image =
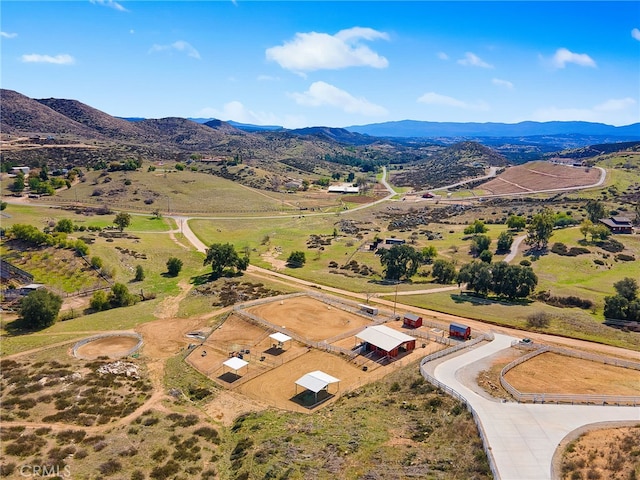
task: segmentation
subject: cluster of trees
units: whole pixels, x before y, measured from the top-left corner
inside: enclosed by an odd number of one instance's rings
[[[103,290],[96,291],[92,297],[90,303],[91,308],[96,311],[102,311],[114,308],[128,306],[135,304],[139,300],[138,296],[130,293],[126,285],[119,283],[115,283],[112,287],[109,293]]]
[[[55,231],[52,233],[46,233],[31,225],[23,224],[15,224],[6,231],[7,238],[20,240],[38,246],[55,246],[59,248],[66,248],[75,250],[78,254],[83,256],[88,254],[89,249],[87,244],[83,241],[79,239],[74,240],[68,239],[65,231]]]
[[[531,267],[519,265],[511,265],[505,262],[499,262],[491,265],[480,261],[475,261],[462,266],[456,277],[458,284],[466,283],[468,288],[479,294],[485,295],[490,291],[498,296],[502,296],[512,299],[528,297],[534,290],[538,283],[538,279]]]
[[[476,260],[461,267],[458,273],[453,262],[442,259],[437,259],[433,262],[432,275],[436,282],[444,284],[449,284],[456,280],[459,284],[466,283],[469,288],[477,293],[485,295],[490,291],[499,296],[503,296],[511,299],[527,297],[532,293],[537,285],[538,279],[531,267],[520,265],[510,265],[505,262],[492,263],[480,260]],[[409,245],[396,245],[387,250],[380,249],[380,260],[386,280],[396,281],[407,280],[417,273],[418,268],[425,260],[424,256]]]
[[[636,321],[640,321],[640,298],[638,298],[638,284],[636,280],[628,277],[613,284],[617,295],[605,297],[605,301],[604,314],[605,318]]]
[[[588,219],[584,219],[580,225],[580,231],[583,235],[586,241],[588,235],[591,236],[591,241],[595,242],[599,240],[605,240],[612,234],[608,227],[603,224],[599,223],[595,223]]]

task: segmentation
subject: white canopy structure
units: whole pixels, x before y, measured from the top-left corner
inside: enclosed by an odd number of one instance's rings
[[[317,401],[318,392],[327,389],[329,384],[336,383],[340,381],[340,380],[321,371],[313,371],[296,380],[296,394],[298,385],[315,393],[316,403]]]
[[[356,335],[356,338],[373,345],[387,352],[390,352],[401,345],[407,342],[415,341],[415,338],[398,331],[382,325],[368,327]]]
[[[268,336],[278,342],[283,343],[292,339],[288,336],[280,332],[276,332]]]
[[[236,372],[242,368],[248,365],[248,362],[242,359],[236,357],[232,357],[225,361],[223,364],[225,366]]]

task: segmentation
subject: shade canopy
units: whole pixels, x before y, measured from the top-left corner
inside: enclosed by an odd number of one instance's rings
[[[278,342],[283,343],[292,339],[288,336],[280,332],[276,332],[268,336]]]
[[[235,357],[231,357],[222,364],[224,365],[235,371],[237,371],[245,366],[247,366],[248,362],[239,358]]]
[[[298,379],[295,383],[300,386],[309,390],[317,394],[317,393],[325,388],[330,384],[339,382],[340,380],[321,371],[315,371],[309,373]]]
[[[369,326],[356,335],[357,338],[375,346],[387,352],[389,352],[393,350],[406,342],[415,341],[415,338],[390,328],[383,325]]]

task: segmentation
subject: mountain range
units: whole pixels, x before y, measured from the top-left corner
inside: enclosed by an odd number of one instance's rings
[[[313,127],[287,130],[277,126],[263,126],[221,121],[217,119],[193,119],[174,117],[155,119],[115,117],[76,100],[51,98],[33,99],[14,91],[2,89],[0,93],[1,107],[0,130],[5,140],[9,134],[14,137],[10,148],[6,145],[0,153],[3,161],[26,163],[63,160],[70,157],[81,158],[86,163],[140,156],[151,159],[168,159],[183,160],[194,154],[210,157],[250,160],[271,168],[276,163],[312,172],[323,164],[330,171],[342,165],[372,168],[379,164],[431,161],[434,155],[451,145],[472,141],[486,146],[511,162],[519,162],[542,157],[550,152],[599,144],[640,141],[640,123],[622,127],[586,122],[522,122],[518,124],[426,122],[408,120],[343,128]],[[39,137],[40,148],[34,147],[33,137]]]

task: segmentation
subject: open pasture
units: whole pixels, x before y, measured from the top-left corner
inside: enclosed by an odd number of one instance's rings
[[[531,162],[524,165],[515,166],[509,168],[495,178],[481,185],[481,189],[492,195],[521,194],[542,190],[550,190],[568,188],[596,184],[601,174],[600,170],[586,167],[576,167],[545,162]]]

